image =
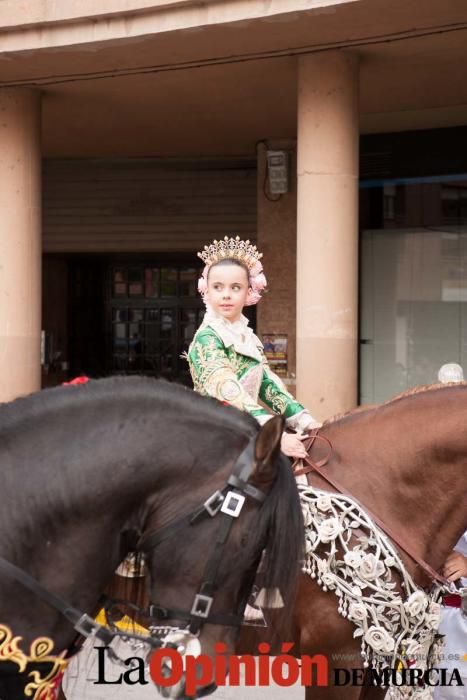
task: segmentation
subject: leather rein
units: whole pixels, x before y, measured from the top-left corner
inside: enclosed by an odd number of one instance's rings
[[[308,454],[307,457],[295,461],[292,468],[295,476],[307,475],[314,471],[322,478],[337,492],[354,500],[372,519],[375,523],[395,544],[433,580],[445,586],[449,586],[450,582],[433,568],[428,563],[418,556],[402,537],[386,524],[365,505],[358,500],[333,477],[329,475],[323,467],[327,464],[333,451],[332,445],[329,439],[324,436],[319,434],[319,429],[315,429],[310,432],[309,438],[303,442]],[[317,440],[321,440],[328,444],[329,450],[328,454],[322,459],[316,462],[311,459],[311,451]]]

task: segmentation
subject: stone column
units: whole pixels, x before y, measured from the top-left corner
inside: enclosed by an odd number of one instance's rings
[[[41,158],[40,135],[40,93],[32,90],[0,88],[0,337],[0,403],[40,389],[41,370],[40,365],[41,294]]]
[[[357,400],[358,296],[358,213],[359,99],[358,60],[354,54],[335,51],[302,56],[298,60],[297,207],[297,397],[317,418],[322,419],[355,407]]]

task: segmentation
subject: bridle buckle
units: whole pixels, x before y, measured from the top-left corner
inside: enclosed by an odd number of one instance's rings
[[[205,509],[212,518],[218,513],[222,506],[224,499],[224,494],[219,490],[215,491],[203,504]]]
[[[86,638],[95,637],[99,639],[108,645],[113,640],[114,634],[106,627],[98,623],[90,616],[85,612],[74,625],[74,629],[81,635]]]
[[[242,495],[233,491],[229,491],[226,495],[221,506],[220,511],[232,517],[237,518],[239,515],[245,502],[245,496]]]
[[[201,594],[196,594],[190,614],[197,617],[206,618],[208,617],[212,606],[213,601],[213,597]]]

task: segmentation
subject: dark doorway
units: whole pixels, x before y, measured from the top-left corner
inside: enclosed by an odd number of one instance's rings
[[[95,378],[107,375],[105,305],[106,281],[108,266],[108,260],[97,256],[89,256],[84,258],[73,257],[69,259],[69,304],[68,327],[70,370],[70,376],[75,377],[82,374]]]
[[[201,265],[193,264],[194,254],[136,256],[129,254],[120,256],[92,255],[46,256],[44,262],[43,298],[44,312],[44,328],[48,336],[60,340],[61,359],[68,368],[66,373],[49,373],[43,380],[43,386],[50,386],[81,374],[96,378],[118,374],[141,374],[163,378],[192,386],[188,363],[182,356],[187,349],[204,316],[205,307],[197,290],[197,281],[202,269]],[[256,320],[255,307],[250,307],[245,311],[254,330]]]
[[[109,374],[143,374],[162,377],[187,384],[191,383],[187,362],[181,355],[186,351],[204,315],[204,306],[197,291],[197,281],[200,274],[200,268],[182,260],[162,260],[157,258],[141,260],[115,260],[110,263],[108,291],[106,300],[107,314],[107,327],[109,331],[108,368]]]

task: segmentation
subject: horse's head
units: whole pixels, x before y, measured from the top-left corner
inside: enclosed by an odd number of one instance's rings
[[[34,587],[17,585],[18,574],[0,577],[0,619],[29,645],[37,638],[49,634],[58,651],[69,649],[76,629],[96,633],[96,625],[81,612],[95,609],[100,595],[122,557],[137,544],[146,554],[151,577],[153,647],[162,639],[192,653],[216,654],[215,643],[224,641],[227,655],[232,650],[235,635],[262,551],[266,551],[263,576],[265,588],[279,588],[286,602],[299,568],[303,536],[298,494],[288,461],[279,453],[283,419],[272,419],[261,430],[250,415],[175,385],[141,378],[113,378],[87,383],[84,388],[57,389],[20,399],[2,408],[0,419],[2,478],[0,556],[33,578]],[[172,697],[196,695],[188,690],[188,677],[170,690]],[[37,597],[46,594],[49,605],[37,605]],[[163,627],[172,627],[177,634],[168,639]],[[210,681],[200,679],[198,686],[209,689]],[[106,639],[109,631],[98,631]],[[59,597],[51,602],[49,593]]]
[[[159,650],[153,658],[153,680],[166,674],[170,676],[170,686],[158,689],[168,697],[181,698],[205,695],[214,690],[210,660],[216,655],[233,653],[233,646],[262,553],[263,582],[268,589],[279,588],[287,606],[290,602],[302,552],[302,520],[296,488],[288,460],[279,452],[284,420],[279,417],[270,420],[249,441],[243,450],[216,472],[222,483],[199,483],[197,487],[201,496],[195,507],[184,506],[185,502],[194,504],[183,484],[179,485],[168,512],[183,514],[167,521],[161,513],[160,500],[147,519],[140,547],[146,554],[151,577],[151,612],[154,622],[153,632],[172,645],[172,662]],[[186,663],[186,675],[177,670],[184,654]],[[194,665],[193,657],[200,654],[205,658]],[[167,638],[166,628],[174,628]]]

